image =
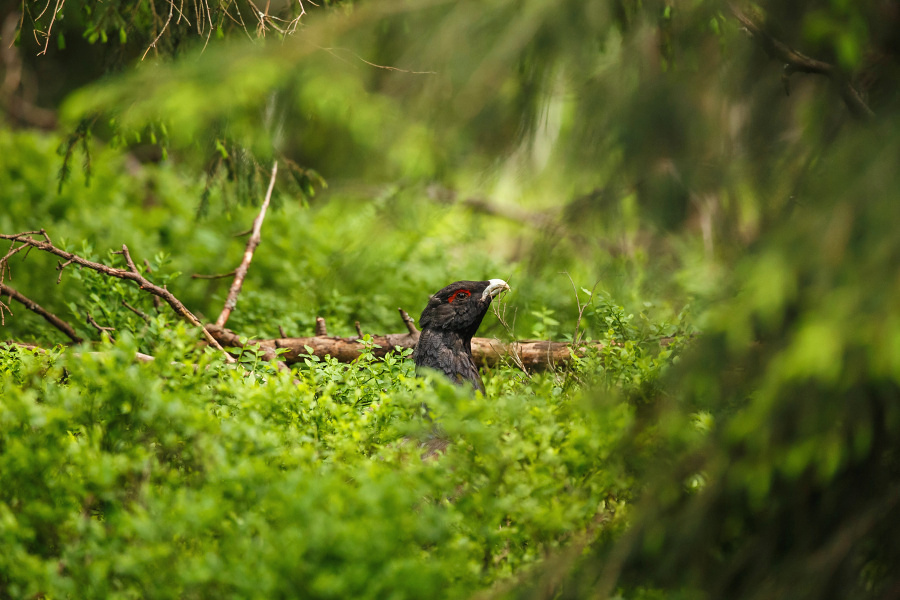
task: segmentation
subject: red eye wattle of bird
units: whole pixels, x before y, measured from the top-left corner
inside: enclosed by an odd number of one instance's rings
[[[448,302],[453,302],[458,299],[465,299],[471,296],[471,293],[465,289],[454,291],[450,297],[449,296]]]
[[[471,352],[471,341],[488,310],[492,299],[502,292],[510,289],[507,283],[499,278],[485,281],[458,281],[447,286],[431,296],[420,318],[421,333],[413,354],[417,374],[426,368],[442,372],[455,383],[461,385],[468,384],[484,393],[485,389]]]

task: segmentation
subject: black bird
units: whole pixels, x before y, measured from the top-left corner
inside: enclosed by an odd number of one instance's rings
[[[459,281],[451,284],[431,296],[420,318],[421,333],[413,355],[418,374],[423,366],[443,372],[454,382],[461,385],[466,381],[484,394],[485,388],[473,359],[471,349],[471,340],[486,314],[492,299],[501,292],[510,289],[505,281],[497,279],[486,281]]]

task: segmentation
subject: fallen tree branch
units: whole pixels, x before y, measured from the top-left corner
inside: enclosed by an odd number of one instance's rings
[[[209,344],[224,353],[227,363],[235,363],[236,359],[224,350],[223,346],[239,348],[258,346],[262,351],[262,359],[269,361],[276,361],[280,370],[287,370],[287,365],[303,361],[309,355],[334,357],[337,361],[348,363],[356,360],[365,348],[361,336],[343,338],[328,336],[325,320],[317,316],[314,337],[272,339],[243,341],[239,335],[218,324],[204,326],[171,292],[148,281],[138,270],[126,246],[114,253],[123,255],[128,268],[121,269],[94,262],[54,246],[44,229],[12,235],[0,234],[0,238],[13,242],[7,254],[0,258],[0,289],[10,290],[10,298],[16,292],[2,284],[4,274],[10,274],[9,259],[17,253],[35,248],[62,258],[56,269],[60,272],[72,263],[110,276],[135,282],[142,289],[166,301],[179,316],[201,329]],[[574,343],[529,340],[505,343],[489,338],[472,338],[472,354],[479,366],[494,366],[509,358],[513,358],[517,366],[524,371],[549,369],[568,364],[573,356],[582,356],[593,350],[599,350],[605,347],[604,343],[596,342]],[[413,349],[418,341],[419,333],[412,318],[400,308],[400,313],[408,332],[368,336],[375,345],[374,354],[380,358],[396,348]],[[88,313],[88,321],[99,330],[108,332],[113,329],[99,326]],[[264,210],[254,225],[257,235]],[[666,346],[672,338],[660,338],[659,344]],[[126,304],[129,309],[146,318],[143,314]],[[34,235],[41,235],[44,241],[34,239]],[[245,274],[247,264],[242,264]]]
[[[28,309],[42,317],[52,325],[63,333],[76,344],[84,341],[77,334],[72,326],[36,303],[16,290],[0,282],[0,296],[7,296],[12,299],[17,301]],[[0,310],[0,317],[2,317],[2,310]]]
[[[127,246],[123,244],[121,251],[116,252],[125,258],[128,269],[119,269],[88,260],[54,246],[45,230],[10,235],[0,233],[0,239],[12,240],[12,246],[5,256],[0,259],[0,276],[4,271],[9,272],[9,258],[21,250],[34,248],[58,256],[67,262],[58,264],[57,268],[60,272],[68,265],[75,264],[114,277],[134,282],[143,290],[161,298],[168,303],[175,313],[191,324],[200,328],[210,345],[224,353],[228,363],[236,362],[234,358],[227,354],[219,343],[206,329],[196,316],[170,292],[164,287],[157,286],[148,280],[139,272],[130,255]],[[43,236],[45,241],[37,240],[30,236],[39,234]]]
[[[276,179],[278,165],[276,160],[273,166],[267,191],[258,215],[253,222],[252,233],[247,243],[242,262],[236,270],[235,275],[222,311],[215,323],[219,328],[224,326],[236,305],[237,299],[255,251],[261,240],[261,227],[270,202]]]
[[[583,342],[573,349],[571,344],[564,342],[538,341],[532,340],[505,343],[489,338],[472,338],[472,354],[478,366],[497,366],[504,358],[517,356],[524,368],[535,370],[544,370],[569,364],[573,351],[576,356],[583,356],[591,350],[599,350],[606,346],[599,342]],[[267,357],[274,357],[277,349],[287,350],[280,358],[288,364],[303,362],[305,357],[312,355],[320,357],[331,356],[344,363],[355,361],[365,348],[359,336],[345,337],[312,336],[297,338],[257,339],[249,341],[247,345],[259,345]],[[380,335],[371,335],[370,340],[378,347],[374,348],[375,357],[383,357],[395,348],[410,349],[415,347],[419,336],[418,332]],[[244,345],[236,333],[225,328],[209,326],[209,331],[222,345],[240,347]],[[663,338],[658,341],[664,346],[671,342],[673,338]]]
[[[868,106],[846,76],[834,65],[809,57],[795,50],[786,44],[776,39],[764,30],[732,3],[728,5],[734,16],[769,56],[784,64],[784,72],[786,76],[798,72],[823,75],[837,85],[840,95],[853,116],[859,119],[866,119],[874,116],[874,112]]]

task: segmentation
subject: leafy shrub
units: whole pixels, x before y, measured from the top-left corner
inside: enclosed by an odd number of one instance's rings
[[[40,354],[18,349],[0,351],[0,541],[0,589],[5,596],[92,597],[206,597],[210,596],[339,598],[354,597],[464,597],[537,562],[556,547],[585,541],[623,521],[633,479],[614,450],[630,429],[634,408],[614,395],[599,404],[585,400],[580,384],[553,372],[526,377],[503,368],[488,375],[489,400],[439,379],[414,378],[408,350],[376,360],[371,342],[352,365],[310,358],[289,375],[257,362],[255,373],[225,364],[212,350],[196,350],[196,334],[180,325],[158,330],[152,363],[135,362],[133,353],[144,346],[126,327],[98,352]],[[437,438],[449,442],[443,455],[423,461],[424,447]],[[588,359],[581,369],[600,366]]]

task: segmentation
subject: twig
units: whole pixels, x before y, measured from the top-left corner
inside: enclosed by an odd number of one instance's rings
[[[140,274],[128,252],[127,246],[123,244],[122,250],[115,253],[123,255],[129,268],[125,269],[119,269],[85,259],[79,256],[56,247],[49,242],[49,238],[43,229],[38,232],[28,232],[12,235],[0,234],[0,239],[6,239],[14,242],[14,246],[0,262],[0,273],[7,263],[9,257],[16,252],[15,243],[29,246],[65,259],[67,263],[59,264],[58,270],[72,263],[91,269],[109,276],[131,281],[137,284],[139,288],[161,298],[181,317],[193,325],[201,329],[205,337],[213,347],[223,352],[228,363],[236,362],[209,333],[196,316],[168,290],[152,283]],[[43,242],[29,236],[40,232],[47,241]]]
[[[57,269],[59,272],[57,282],[58,286],[61,283],[61,279],[64,268],[68,266],[74,261],[69,260],[64,263],[57,261]]]
[[[317,46],[320,49],[330,54],[338,59],[351,64],[338,55],[338,51],[349,53],[362,62],[373,67],[385,70],[418,75],[437,74],[437,71],[423,71],[409,70],[387,65],[382,65],[371,62],[365,59],[358,54],[347,48],[335,47],[337,48]]]
[[[39,315],[67,336],[76,344],[84,341],[76,333],[73,327],[55,315],[51,313],[39,305],[16,290],[0,283],[0,295],[5,295],[20,303],[33,312]],[[0,309],[0,317],[2,317],[2,309]]]
[[[230,289],[223,309],[215,323],[219,328],[224,326],[236,305],[237,299],[254,253],[261,240],[261,228],[273,191],[277,173],[277,160],[273,166],[267,191],[259,213],[254,221],[252,234],[246,245],[243,260],[235,272],[235,277]]]
[[[122,300],[122,305],[134,313],[142,318],[145,322],[149,323],[151,322],[151,318],[143,312],[127,303],[125,300]]]
[[[278,327],[279,333],[283,339],[288,337],[283,327],[284,326],[279,325]]]
[[[865,119],[873,117],[874,113],[865,102],[846,76],[834,65],[806,56],[773,37],[742,12],[736,5],[732,3],[728,5],[734,16],[769,56],[775,58],[784,64],[785,75],[790,75],[796,72],[819,74],[829,78],[838,86],[840,94],[852,115],[858,119]]]
[[[45,43],[42,51],[38,53],[38,56],[46,54],[48,48],[53,26],[55,22],[57,13],[61,10],[66,0],[57,0],[51,20],[47,30]],[[49,7],[49,1],[48,4]]]
[[[406,326],[410,334],[418,334],[419,332],[415,325],[415,321],[411,318],[409,314],[401,308],[398,308],[400,315]]]
[[[364,337],[361,328],[361,326],[359,321],[355,321],[355,326],[357,333],[360,338]]]
[[[193,279],[206,279],[210,280],[230,277],[236,274],[237,270],[233,270],[227,273],[210,275],[198,274],[192,274],[191,277]]]
[[[111,327],[105,327],[100,325],[95,321],[90,312],[85,314],[89,324],[96,328],[101,335],[105,332],[109,338],[111,342],[115,343],[114,342],[114,338],[110,332],[115,331],[115,328]]]
[[[580,331],[580,326],[583,318],[583,314],[587,307],[590,306],[593,301],[594,293],[599,282],[596,283],[589,293],[590,299],[585,304],[581,304],[578,294],[578,290],[576,285],[570,274],[567,271],[562,273],[569,278],[574,290],[578,314],[575,331],[573,337],[573,346],[577,347],[580,342],[580,336],[583,332]]]
[[[514,342],[508,346],[501,344],[502,350],[495,347],[492,340],[491,345],[491,350],[502,356],[506,355],[510,356],[515,364],[525,375],[531,377],[519,351],[522,344]],[[492,303],[492,310],[500,323],[504,328],[511,339],[515,340],[515,323],[517,316],[517,309],[514,313],[512,326],[507,322],[506,317],[507,303],[500,303],[499,299]],[[547,346],[548,363],[551,353],[550,346]]]
[[[156,38],[152,42],[145,51],[141,58],[142,62],[144,60],[147,54],[151,48],[155,48],[157,43],[161,38],[170,23],[173,16],[174,6],[174,0],[169,0],[170,8],[168,16],[166,21]]]

